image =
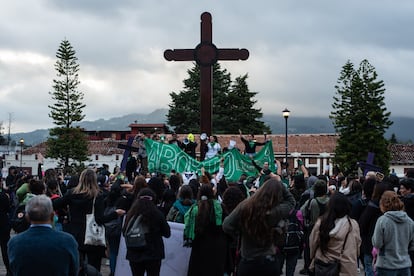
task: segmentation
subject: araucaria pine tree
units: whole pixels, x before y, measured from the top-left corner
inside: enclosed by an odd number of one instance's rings
[[[76,53],[69,41],[65,39],[61,43],[59,48],[56,54],[57,60],[55,64],[55,68],[57,72],[57,79],[53,79],[53,92],[49,92],[55,104],[47,106],[51,109],[49,116],[57,127],[50,129],[50,137],[47,142],[47,156],[53,158],[59,159],[60,163],[67,168],[70,160],[76,161],[80,163],[87,160],[88,148],[88,143],[86,137],[79,127],[74,127],[74,122],[80,122],[84,118],[83,111],[86,105],[82,102],[84,95],[77,87],[80,83],[78,75],[79,69],[79,65],[77,61]]]
[[[387,173],[389,168],[390,156],[388,148],[388,142],[384,136],[385,132],[392,124],[389,118],[391,113],[387,111],[384,101],[385,86],[383,81],[377,79],[377,74],[374,67],[365,59],[360,64],[358,70],[354,70],[354,65],[349,61],[344,65],[337,82],[332,111],[330,117],[338,134],[340,135],[335,152],[335,156],[334,161],[344,173],[352,173],[356,171],[358,162],[366,160],[369,152],[375,153],[374,164],[382,168],[383,172]]]

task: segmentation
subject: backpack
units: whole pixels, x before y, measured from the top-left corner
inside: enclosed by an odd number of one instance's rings
[[[129,221],[124,233],[125,241],[127,247],[138,249],[142,249],[146,247],[147,245],[146,239],[146,235],[149,231],[148,227],[142,222],[143,218],[142,214],[137,216]]]
[[[30,222],[27,220],[26,215],[25,208],[25,204],[23,204],[18,206],[13,214],[13,216],[11,220],[11,226],[13,230],[17,233],[19,233],[23,232],[29,228],[30,226]]]
[[[298,214],[298,212],[302,212],[299,210],[292,210],[289,215],[289,216],[287,220],[287,229],[285,235],[285,242],[283,250],[287,253],[294,252],[299,252],[303,245],[304,239],[304,235],[302,222],[298,219],[298,215],[301,216],[302,214]]]
[[[319,209],[319,213],[318,217],[322,216],[325,212],[327,208],[327,204],[326,203],[322,203],[317,200],[317,198],[315,198],[316,201],[318,205]]]
[[[326,203],[322,203],[317,200],[317,198],[311,198],[305,203],[306,205],[304,209],[304,223],[305,227],[312,229],[313,225],[311,225],[311,220],[310,216],[311,212],[311,203],[314,199],[317,203],[319,208],[319,213],[318,217],[324,214],[326,210],[327,206],[327,204]]]

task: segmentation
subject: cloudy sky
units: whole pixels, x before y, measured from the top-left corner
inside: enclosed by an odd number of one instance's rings
[[[85,95],[85,120],[107,119],[133,113],[149,113],[158,108],[167,108],[170,101],[169,92],[179,92],[183,86],[182,81],[188,76],[186,71],[194,65],[190,62],[167,62],[163,56],[163,50],[177,48],[194,48],[200,41],[200,14],[205,11],[211,12],[213,19],[213,43],[219,48],[247,48],[251,54],[247,61],[233,61],[221,62],[221,66],[229,71],[233,78],[247,73],[249,89],[257,92],[257,106],[266,114],[280,114],[285,107],[291,109],[291,116],[329,116],[335,85],[342,67],[349,59],[357,68],[362,59],[368,59],[386,85],[385,101],[388,109],[395,116],[414,117],[412,110],[414,102],[414,78],[413,74],[414,60],[414,2],[410,0],[389,1],[381,0],[356,0],[340,1],[324,0],[302,1],[264,0],[260,1],[242,0],[210,1],[170,0],[118,0],[27,0],[22,1],[4,1],[0,10],[0,119],[3,123],[3,133],[7,132],[11,117],[11,133],[32,131],[36,129],[53,127],[52,120],[48,117],[49,105],[53,103],[49,94],[56,74],[54,67],[56,52],[62,40],[68,39],[76,51],[80,68],[80,89]]]

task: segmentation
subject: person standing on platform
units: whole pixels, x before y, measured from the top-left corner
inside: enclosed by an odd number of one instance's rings
[[[240,138],[243,143],[245,147],[244,154],[250,157],[254,157],[256,154],[256,147],[259,146],[264,146],[269,141],[266,141],[266,134],[265,137],[265,142],[257,142],[254,137],[254,134],[250,134],[247,139],[243,136],[242,131],[239,129]]]

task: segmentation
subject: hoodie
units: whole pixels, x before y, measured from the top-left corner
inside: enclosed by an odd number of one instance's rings
[[[401,269],[411,267],[411,261],[408,252],[414,250],[414,223],[404,211],[388,211],[377,220],[372,239],[372,245],[380,250],[377,259],[376,266],[380,268],[389,269]]]
[[[402,200],[404,204],[405,211],[406,211],[408,216],[413,220],[414,220],[414,194],[408,194],[408,195],[402,198]]]

